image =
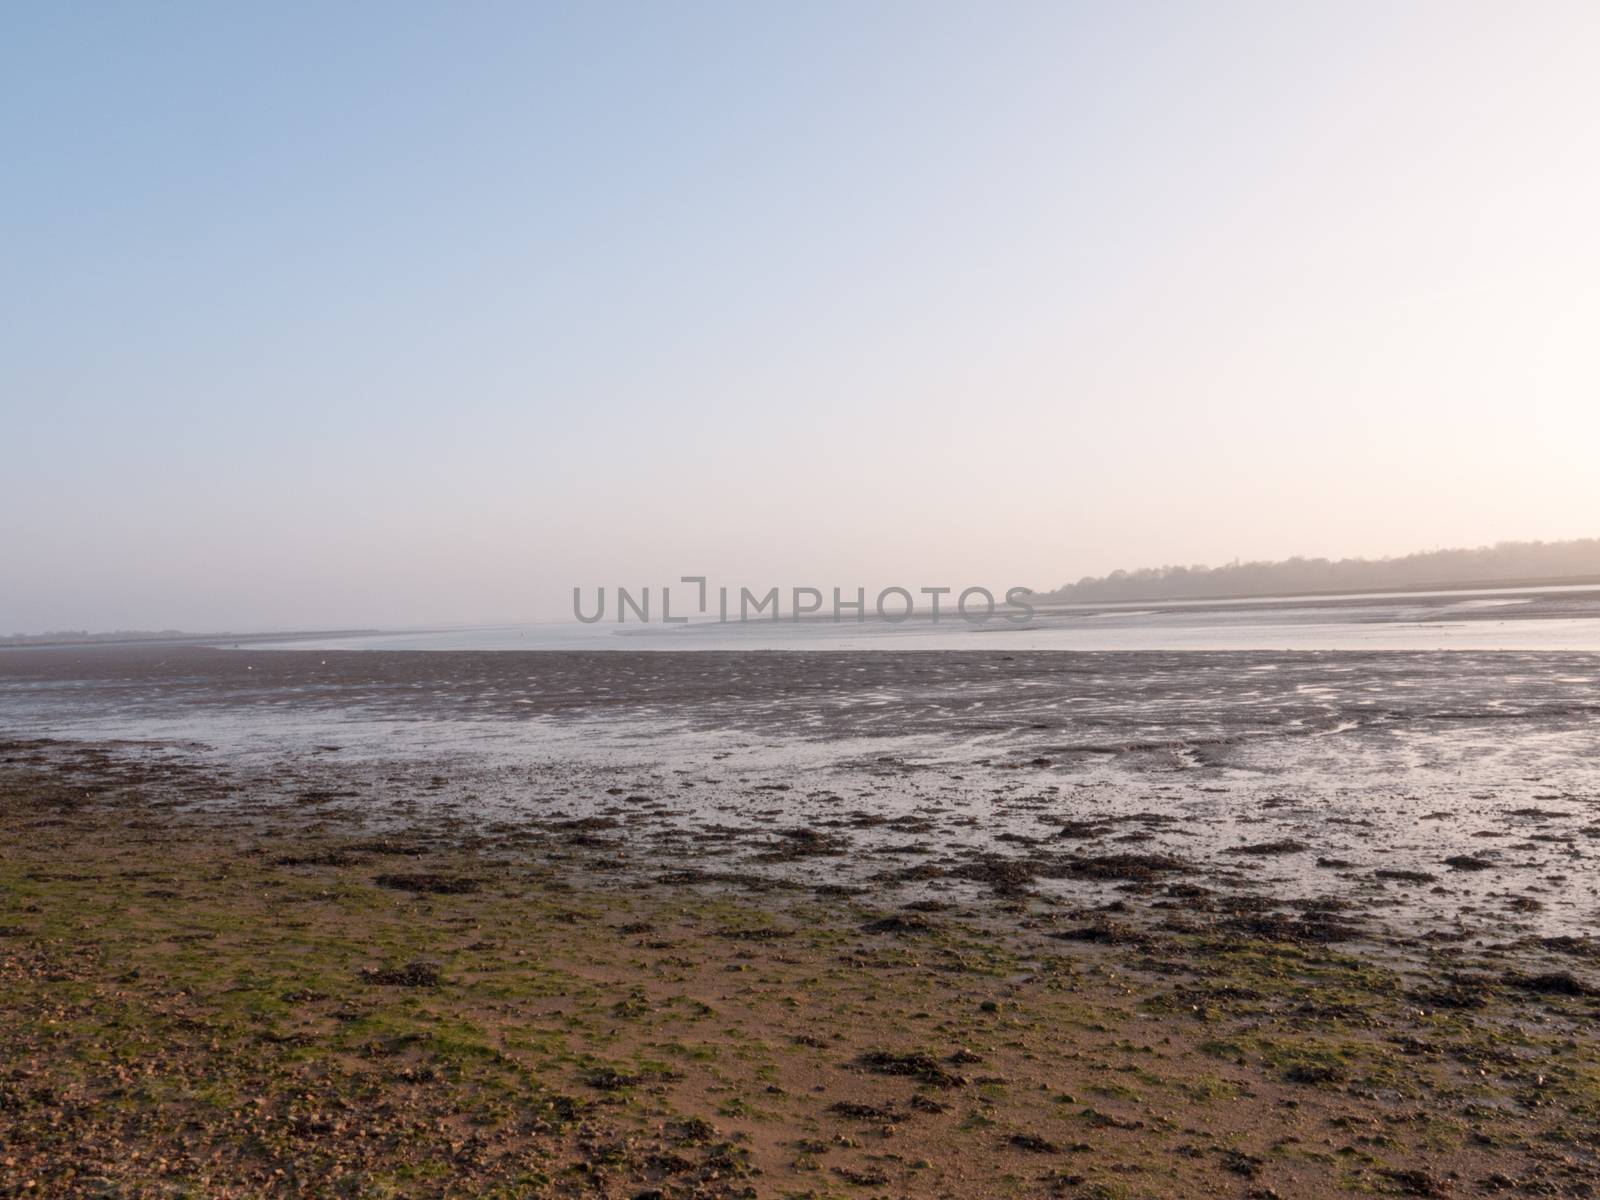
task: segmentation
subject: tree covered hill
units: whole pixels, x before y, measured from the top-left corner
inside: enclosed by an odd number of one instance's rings
[[[1433,550],[1394,558],[1334,560],[1298,557],[1276,562],[1236,562],[1221,566],[1169,566],[1116,571],[1104,577],[1087,577],[1039,596],[1045,599],[1074,602],[1213,598],[1304,593],[1401,590],[1458,585],[1467,586],[1600,579],[1600,537],[1558,542],[1508,542],[1472,549]]]

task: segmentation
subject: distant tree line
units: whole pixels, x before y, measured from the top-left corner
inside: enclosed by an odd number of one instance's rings
[[[1433,586],[1531,583],[1600,577],[1600,537],[1558,542],[1503,542],[1489,547],[1427,551],[1395,558],[1334,560],[1298,557],[1276,562],[1235,562],[1222,566],[1169,566],[1117,571],[1103,577],[1087,577],[1042,595],[1048,599],[1075,602],[1211,598],[1325,592],[1406,590]]]

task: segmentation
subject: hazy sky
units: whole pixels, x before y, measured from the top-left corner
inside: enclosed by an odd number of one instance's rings
[[[1600,534],[1600,7],[1592,3],[1272,3],[1253,4],[5,4],[0,19],[0,632],[83,627],[260,628],[527,619],[564,614],[573,584],[659,583],[698,572],[734,584],[1053,584],[1122,566],[1293,555],[1378,555],[1448,545]]]

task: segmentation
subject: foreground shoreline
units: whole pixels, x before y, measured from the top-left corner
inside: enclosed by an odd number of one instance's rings
[[[0,958],[5,973],[4,1075],[0,1077],[0,1194],[138,1196],[797,1196],[1592,1195],[1600,1119],[1600,1008],[1580,946],[1567,946],[1563,965],[1446,945],[1411,967],[1318,933],[1330,914],[1202,929],[1126,919],[1114,900],[1094,913],[1038,903],[1025,887],[996,887],[986,901],[892,900],[821,886],[769,886],[705,864],[669,872],[634,862],[610,825],[499,822],[489,834],[419,817],[378,834],[338,801],[338,768],[326,766],[323,795],[244,789],[203,762],[133,755],[116,746],[29,739],[0,745]]]

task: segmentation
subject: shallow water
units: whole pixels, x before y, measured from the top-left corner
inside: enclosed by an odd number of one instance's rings
[[[702,620],[683,625],[558,622],[542,624],[383,633],[242,643],[260,648],[388,650],[839,650],[978,649],[1116,651],[1121,650],[1600,650],[1600,588],[1564,587],[1210,601],[1041,607],[1027,624],[1014,624],[998,614],[979,626],[951,617],[936,623],[923,616],[904,621],[760,619],[743,623]]]

